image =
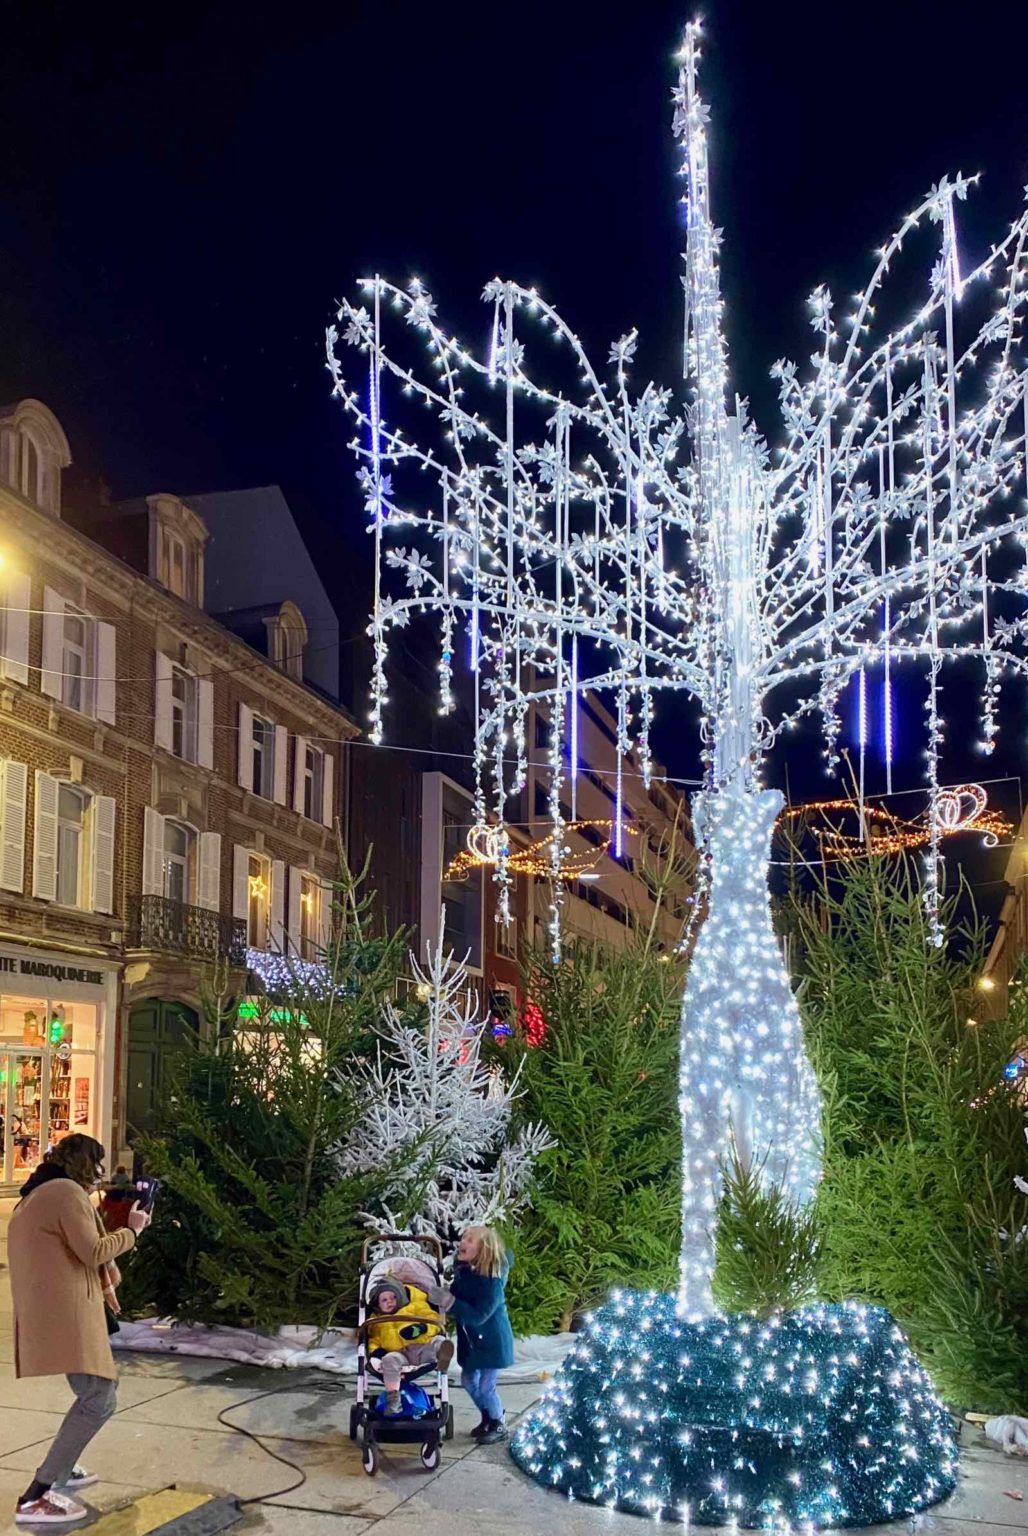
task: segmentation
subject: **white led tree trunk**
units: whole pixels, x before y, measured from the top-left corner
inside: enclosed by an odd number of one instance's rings
[[[828,769],[838,763],[839,699],[851,681],[881,677],[889,726],[895,669],[923,668],[929,792],[937,797],[943,668],[956,661],[982,677],[981,747],[992,750],[1000,680],[1023,671],[1028,618],[1023,488],[1027,380],[1018,342],[1028,295],[1025,214],[968,274],[961,273],[954,209],[972,183],[942,179],[887,244],[839,334],[826,288],[809,300],[817,348],[808,370],[777,364],[783,431],[773,455],[729,389],[708,167],[707,111],[697,92],[699,27],[687,28],[674,95],[687,224],[684,400],[653,384],[630,389],[635,332],[613,344],[605,381],[571,328],[534,290],[496,278],[485,287],[490,343],[482,360],[438,324],[433,297],[417,278],[404,290],[377,276],[364,281],[365,303],[342,302],[327,351],[336,391],[358,426],[353,441],[376,551],[372,739],[383,736],[389,630],[430,615],[439,623],[440,709],[451,708],[454,669],[468,667],[476,700],[476,821],[495,824],[501,913],[507,916],[507,818],[518,819],[530,750],[524,727],[531,702],[549,714],[550,806],[555,877],[580,760],[577,708],[584,689],[606,690],[616,705],[618,732],[614,853],[621,854],[624,774],[639,771],[648,783],[655,695],[682,689],[700,702],[706,783],[695,817],[710,899],[689,976],[682,1017],[683,1245],[680,1311],[693,1318],[710,1313],[714,1222],[730,1138],[802,1203],[818,1182],[819,1103],[789,983],[769,923],[767,880],[770,832],[779,797],[761,786],[761,760],[776,736],[809,712],[821,716]],[[912,317],[888,329],[875,319],[887,275],[898,262],[924,263],[925,301]],[[938,928],[938,841],[934,836],[924,863],[925,903]],[[528,351],[549,339],[560,386],[540,383]],[[348,383],[340,359],[342,339],[365,355],[367,379]],[[559,882],[550,929],[555,961],[560,953]],[[407,323],[388,348],[384,336],[391,312]]]

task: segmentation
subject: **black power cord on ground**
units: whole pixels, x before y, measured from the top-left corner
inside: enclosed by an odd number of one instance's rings
[[[257,1394],[240,1403],[230,1405],[218,1413],[217,1421],[232,1432],[240,1434],[255,1443],[264,1454],[298,1474],[297,1480],[286,1487],[265,1495],[237,1499],[238,1506],[243,1507],[263,1503],[296,1491],[307,1482],[307,1475],[300,1467],[266,1445],[258,1434],[227,1421],[225,1414],[279,1394],[298,1390],[295,1382]]]

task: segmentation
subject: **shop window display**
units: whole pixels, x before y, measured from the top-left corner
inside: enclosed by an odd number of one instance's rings
[[[73,1131],[94,1134],[96,1085],[97,1007],[93,1004],[3,995],[0,999],[0,1181],[8,1185],[24,1182],[47,1150]]]

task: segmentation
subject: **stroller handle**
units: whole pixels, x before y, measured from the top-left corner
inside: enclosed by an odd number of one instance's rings
[[[433,1235],[417,1235],[409,1233],[396,1233],[388,1232],[375,1235],[366,1239],[362,1247],[361,1258],[362,1267],[367,1265],[369,1250],[374,1244],[384,1242],[401,1242],[414,1243],[427,1248],[435,1254],[437,1260],[441,1265],[443,1254],[442,1245],[439,1239]]]

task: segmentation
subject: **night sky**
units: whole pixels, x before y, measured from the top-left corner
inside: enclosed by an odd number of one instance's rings
[[[666,3],[513,5],[291,4],[265,12],[233,3],[81,6],[37,0],[6,15],[0,74],[0,397],[42,397],[66,426],[80,477],[104,480],[117,499],[165,489],[182,493],[278,482],[291,494],[313,550],[343,603],[344,634],[364,625],[364,597],[343,579],[364,541],[341,410],[328,397],[322,338],[335,299],[365,270],[423,277],[455,330],[485,345],[488,323],[480,289],[496,273],[541,287],[602,358],[612,340],[635,324],[643,335],[636,372],[676,378],[681,330],[676,160],[670,129],[671,56],[687,9]],[[985,170],[982,188],[961,211],[964,249],[973,257],[1017,214],[1028,172],[1022,5],[977,3],[957,30],[939,4],[769,5],[717,0],[705,12],[708,42],[703,88],[711,104],[715,215],[726,231],[723,271],[735,381],[772,435],[774,394],[765,377],[775,357],[811,351],[802,300],[820,280],[842,297],[863,284],[872,251],[943,172]],[[1021,775],[1026,765],[1021,701],[1016,724],[985,775]],[[660,744],[675,771],[688,773],[693,754],[680,726],[670,725]],[[803,745],[789,762],[793,792],[822,787]],[[944,778],[982,771],[981,761],[952,752]],[[899,779],[918,782],[914,727]]]

